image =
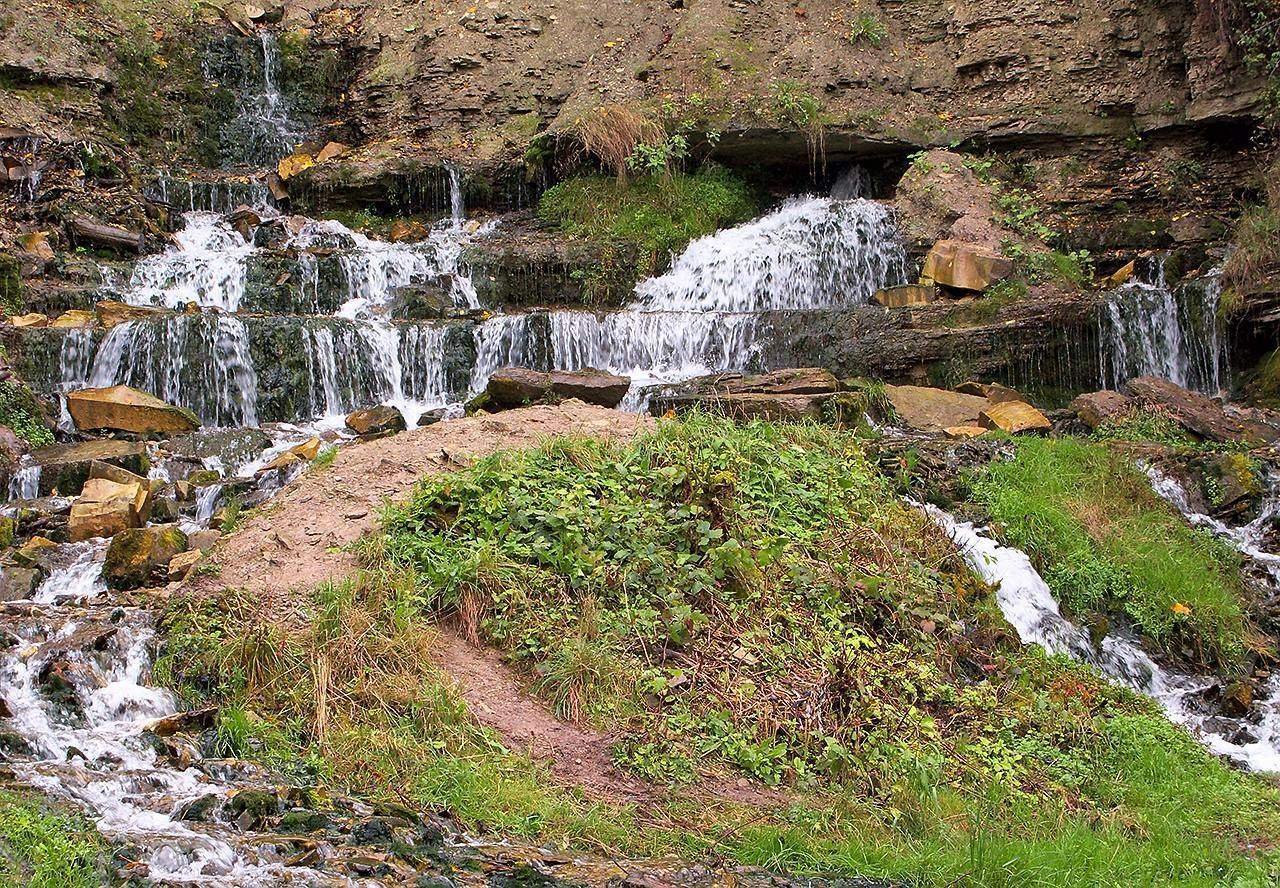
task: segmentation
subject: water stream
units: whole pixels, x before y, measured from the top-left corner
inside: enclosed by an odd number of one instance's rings
[[[1204,697],[1220,683],[1213,677],[1181,673],[1157,664],[1143,649],[1136,638],[1113,630],[1096,645],[1087,632],[1064,617],[1052,592],[1025,552],[999,544],[990,535],[931,506],[922,506],[928,515],[951,536],[968,564],[981,579],[996,587],[997,601],[1002,613],[1025,644],[1038,644],[1051,654],[1062,654],[1090,664],[1115,681],[1156,700],[1171,721],[1184,726],[1210,750],[1254,771],[1280,772],[1280,678],[1273,678],[1266,698],[1255,705],[1256,718],[1232,718],[1215,711]]]

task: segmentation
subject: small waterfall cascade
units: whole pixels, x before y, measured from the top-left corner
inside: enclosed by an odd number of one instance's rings
[[[39,496],[39,485],[42,473],[41,466],[25,458],[9,480],[8,499],[33,499]]]
[[[1051,590],[1023,551],[1001,545],[974,525],[959,521],[931,505],[921,507],[952,539],[972,570],[987,583],[996,587],[997,604],[1024,644],[1039,644],[1048,654],[1063,654],[1092,665],[1114,681],[1154,698],[1172,721],[1189,729],[1209,750],[1254,771],[1280,772],[1280,680],[1275,680],[1268,699],[1261,702],[1257,724],[1211,712],[1200,699],[1218,683],[1211,677],[1183,674],[1162,667],[1150,658],[1135,639],[1113,632],[1095,646],[1088,633],[1063,617]]]
[[[544,325],[531,315],[494,318],[477,336],[477,358],[470,390],[480,391],[495,368],[512,363],[525,363],[541,352],[555,369],[573,370],[590,367],[632,377],[634,383],[624,407],[641,408],[645,384],[678,381],[709,372],[751,369],[761,340],[768,332],[765,312],[803,311],[859,305],[867,302],[877,289],[906,281],[907,259],[889,211],[881,204],[864,199],[806,198],[788,199],[780,208],[752,222],[712,234],[691,243],[664,274],[640,282],[632,306],[619,312],[549,311]]]
[[[1127,282],[1108,295],[1100,313],[1100,359],[1106,388],[1118,388],[1128,379],[1146,375],[1166,378],[1182,387],[1216,395],[1229,382],[1218,311],[1222,287],[1220,270],[1215,270],[1198,279],[1185,280],[1173,287],[1166,281],[1166,255],[1154,257],[1146,273]]]
[[[279,43],[275,33],[261,28],[250,42],[236,36],[228,36],[220,46],[215,45],[204,61],[204,78],[211,83],[229,86],[235,91],[237,103],[236,116],[221,127],[219,140],[224,158],[229,164],[246,164],[258,167],[270,166],[293,150],[303,138],[303,126],[294,116],[290,101],[281,86],[282,65]],[[245,52],[247,42],[256,52]]]

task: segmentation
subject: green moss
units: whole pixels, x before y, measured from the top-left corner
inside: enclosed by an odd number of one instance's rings
[[[1004,529],[1004,537],[1036,558],[1047,581],[1061,600],[1076,613],[1117,611],[1127,616],[1139,630],[1162,646],[1190,643],[1205,659],[1229,669],[1238,666],[1245,647],[1238,555],[1207,533],[1189,528],[1181,516],[1154,494],[1144,475],[1102,445],[1071,439],[1020,441],[1015,458],[994,464],[974,482],[974,493]]]
[[[681,249],[691,240],[753,217],[759,206],[748,186],[726,170],[712,167],[692,173],[648,176],[627,182],[604,176],[582,176],[557,184],[543,194],[538,207],[539,217],[573,236],[628,246],[638,251],[637,270],[641,275],[652,273],[665,261],[667,254]]]
[[[90,824],[81,817],[57,810],[34,794],[0,789],[0,884],[36,888],[91,888],[105,883],[105,847]]]
[[[15,257],[0,252],[0,310],[9,315],[15,315],[23,313],[24,306],[22,297],[23,291],[19,260]]]
[[[0,382],[0,424],[9,428],[22,439],[35,448],[55,443],[52,433],[43,421],[43,413],[33,393],[24,386],[13,381]]]

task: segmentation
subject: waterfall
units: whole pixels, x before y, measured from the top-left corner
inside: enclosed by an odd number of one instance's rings
[[[89,375],[89,386],[102,387],[123,384],[149,392],[167,401],[191,407],[204,422],[214,425],[257,425],[257,376],[250,353],[247,329],[242,319],[223,315],[182,315],[151,321],[127,321],[109,330],[97,351]]]
[[[34,463],[25,463],[18,468],[10,479],[8,490],[8,499],[33,499],[39,497],[39,485],[41,477],[41,465]]]
[[[239,180],[217,180],[209,181],[175,178],[166,170],[162,170],[147,193],[152,198],[183,213],[202,212],[225,214],[241,206],[248,206],[262,210],[273,209],[274,203],[264,179],[258,178]]]
[[[690,243],[665,274],[643,281],[636,289],[638,310],[684,312],[758,312],[768,310],[805,310],[865,304],[878,288],[906,280],[906,257],[889,212],[883,205],[867,200],[840,201],[827,198],[790,199],[781,208],[753,222],[718,232]]]
[[[190,303],[231,312],[238,311],[245,292],[247,261],[255,249],[218,214],[201,211],[185,213],[183,228],[174,235],[175,243],[161,254],[145,258],[136,265],[123,299],[131,304],[161,306],[178,309]]]
[[[1129,379],[1146,375],[1166,378],[1182,387],[1216,395],[1225,386],[1225,363],[1218,310],[1222,286],[1220,270],[1216,269],[1202,279],[1183,282],[1175,288],[1166,283],[1166,255],[1155,257],[1147,274],[1128,281],[1109,295],[1100,314],[1103,381],[1107,388],[1118,388]]]
[[[207,81],[226,85],[236,92],[237,108],[235,117],[220,128],[219,141],[224,160],[232,164],[242,163],[260,167],[270,166],[293,150],[301,140],[303,128],[293,117],[290,102],[280,87],[281,63],[277,38],[272,32],[263,29],[257,34],[256,59],[245,52],[245,41],[229,34],[220,44],[212,44],[204,62],[204,76]]]
[[[481,391],[493,371],[505,364],[572,370],[590,367],[632,377],[635,385],[624,407],[640,407],[639,389],[650,383],[676,381],[715,371],[751,368],[766,330],[759,314],[779,310],[801,311],[863,304],[881,287],[906,281],[907,259],[888,210],[876,202],[810,197],[789,200],[776,210],[752,222],[712,234],[691,243],[664,274],[640,282],[632,306],[617,312],[559,311],[495,317],[476,331],[477,356],[470,391]]]
[[[454,227],[460,227],[465,220],[465,208],[462,190],[460,173],[456,167],[448,164],[447,169],[449,181],[451,220]]]
[[[1205,712],[1196,700],[1217,683],[1212,677],[1182,674],[1157,665],[1133,639],[1112,632],[1096,648],[1088,634],[1062,616],[1052,592],[1024,552],[1001,545],[966,522],[960,522],[935,507],[926,505],[922,508],[950,536],[973,571],[987,583],[996,586],[997,604],[1024,644],[1040,644],[1048,654],[1063,654],[1090,664],[1115,681],[1156,699],[1172,722],[1185,726],[1215,754],[1226,756],[1251,769],[1261,771],[1280,771],[1280,679],[1273,680],[1260,725]]]

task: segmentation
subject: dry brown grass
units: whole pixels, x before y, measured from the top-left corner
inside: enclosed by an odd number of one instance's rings
[[[651,145],[664,143],[668,137],[665,126],[659,121],[633,108],[615,103],[598,107],[575,121],[573,131],[581,145],[583,153],[596,158],[604,168],[612,172],[622,181],[627,177],[627,161],[639,144]]]

